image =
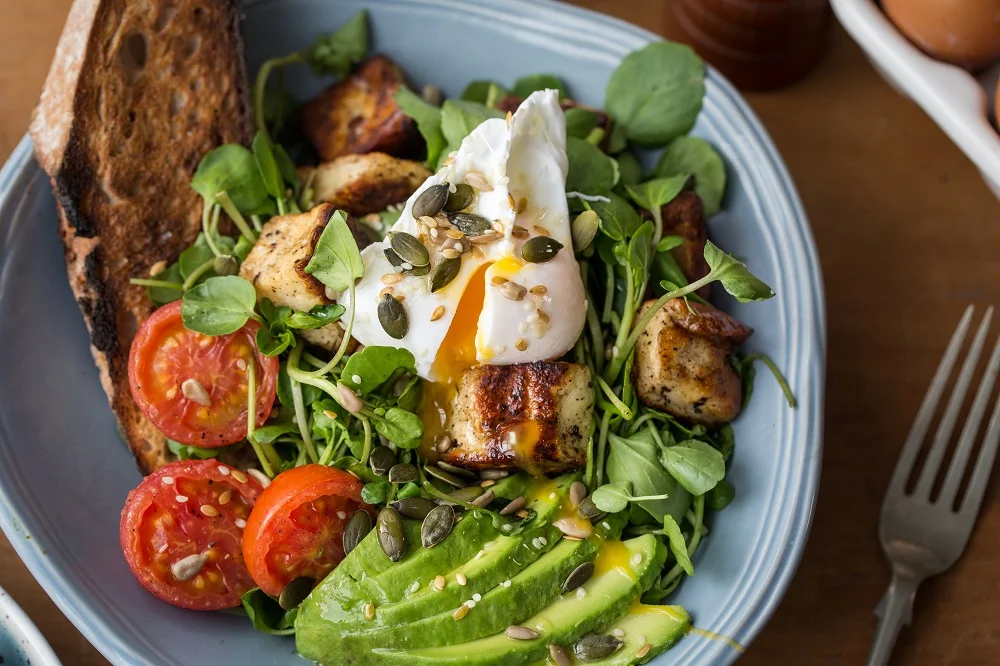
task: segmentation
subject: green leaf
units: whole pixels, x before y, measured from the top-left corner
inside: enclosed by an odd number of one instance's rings
[[[415,413],[419,405],[422,389],[421,382],[419,377],[412,377],[397,400],[397,405],[401,408]]]
[[[613,513],[617,513],[625,510],[631,498],[631,494],[627,484],[619,482],[606,484],[599,487],[593,492],[591,498],[595,505],[602,511]]]
[[[252,144],[252,152],[260,173],[262,180],[269,195],[275,199],[284,197],[285,187],[276,159],[268,138],[264,132],[259,131],[255,134]]]
[[[290,328],[297,329],[313,329],[322,327],[340,320],[347,308],[339,304],[332,303],[334,304],[318,305],[311,308],[308,313],[300,312],[294,312],[285,320],[285,324]]]
[[[188,445],[169,439],[167,441],[169,451],[181,460],[197,459],[202,460],[216,457],[222,450],[221,448],[201,448]]]
[[[291,389],[291,381],[287,371],[287,366],[286,362],[282,361],[279,367],[279,372],[277,386],[277,394],[281,405],[287,407],[294,408]],[[318,400],[323,394],[321,390],[309,384],[304,384],[301,386],[303,394],[303,403],[305,407],[308,407],[314,402]],[[330,400],[331,404],[337,404]]]
[[[714,439],[716,446],[722,454],[724,459],[727,460],[732,456],[735,448],[735,433],[731,425],[727,424],[717,430],[714,434]]]
[[[255,429],[253,435],[253,439],[259,443],[264,444],[271,444],[281,436],[289,434],[298,434],[299,430],[296,424],[290,423],[282,423],[263,426]]]
[[[688,46],[664,41],[652,43],[626,56],[612,75],[606,89],[605,108],[623,128],[628,139],[637,144],[656,147],[666,145],[669,141],[690,131],[700,111],[705,89],[704,84],[705,64]]]
[[[727,507],[733,500],[735,496],[735,491],[732,485],[725,479],[721,481],[711,490],[705,495],[706,504],[709,508],[715,511],[721,511]]]
[[[181,299],[183,295],[183,291],[161,287],[147,287],[147,293],[154,305],[159,306]],[[181,285],[184,279],[179,267],[179,263],[174,263],[152,278],[157,280]]]
[[[406,349],[383,346],[370,346],[349,356],[340,380],[361,395],[366,395],[385,382],[399,369],[403,369],[410,373],[416,374],[414,355]]]
[[[628,260],[631,267],[640,278],[646,275],[655,252],[653,245],[653,238],[654,230],[652,221],[646,221],[635,233],[629,241],[628,250]]]
[[[306,53],[306,60],[316,75],[331,75],[341,78],[349,73],[353,65],[357,64],[367,56],[369,48],[367,11],[362,10],[333,33],[318,38]]]
[[[600,217],[602,231],[614,241],[622,241],[634,234],[641,225],[641,220],[632,206],[623,198],[613,193],[608,194],[609,202],[594,201],[590,206]]]
[[[383,478],[366,484],[362,488],[361,496],[363,501],[369,504],[384,504],[388,496],[390,488],[389,482]]]
[[[488,80],[474,80],[467,85],[460,96],[461,100],[473,102],[492,107],[491,103],[509,93],[504,86],[494,81]]]
[[[581,139],[570,137],[567,140],[566,150],[568,163],[568,172],[566,182],[566,191],[601,195],[607,193],[615,186],[615,165],[613,159],[604,154],[600,149]]]
[[[565,99],[568,93],[565,85],[560,78],[553,74],[533,74],[524,76],[516,80],[512,88],[511,93],[519,97],[526,98],[534,92],[547,89],[556,89],[560,100]]]
[[[743,303],[767,300],[773,297],[775,293],[772,288],[752,274],[747,266],[730,255],[725,253],[711,242],[707,240],[704,252],[705,260],[711,268],[711,272],[722,285],[727,292]]]
[[[684,238],[677,235],[663,236],[657,246],[657,252],[667,252],[684,244]]]
[[[373,424],[377,432],[383,435],[398,447],[405,449],[412,449],[419,446],[423,433],[423,426],[419,417],[413,413],[398,407],[391,407],[386,411],[385,416],[373,418]]]
[[[620,176],[619,180],[621,184],[626,186],[635,184],[641,181],[643,177],[643,170],[641,165],[635,155],[630,152],[625,152],[617,156],[618,167]]]
[[[725,476],[725,462],[721,453],[709,444],[698,440],[686,440],[675,445],[666,447],[660,450],[659,458],[666,470],[689,492],[694,495],[702,495],[716,486]]]
[[[565,110],[566,132],[568,137],[573,137],[584,140],[598,124],[598,118],[596,113],[589,109],[578,107],[572,107]]]
[[[305,269],[306,273],[313,275],[325,285],[338,292],[344,292],[364,275],[364,265],[355,240],[346,222],[346,217],[343,211],[337,210],[330,219],[318,241],[312,257]]]
[[[441,110],[441,129],[448,146],[457,149],[465,138],[479,125],[486,120],[492,118],[501,118],[504,114],[497,110],[478,103],[459,100],[445,100]]]
[[[258,349],[262,354],[271,357],[277,356],[286,350],[295,343],[294,335],[281,324],[276,323],[269,326],[263,326],[258,329],[255,335],[255,342]]]
[[[275,143],[273,147],[274,158],[281,176],[288,185],[290,185],[297,193],[302,184],[298,174],[294,163],[283,146],[279,143]]]
[[[712,215],[720,210],[726,183],[726,172],[724,163],[721,157],[709,143],[700,138],[691,136],[682,136],[672,141],[661,156],[656,168],[657,175],[661,177],[671,177],[690,174],[694,176],[695,191],[701,198],[706,216]]]
[[[212,277],[184,294],[181,312],[184,325],[190,330],[212,336],[225,335],[239,330],[254,313],[256,295],[253,285],[247,280],[238,276]]]
[[[414,482],[408,482],[399,488],[396,495],[397,499],[403,499],[410,497],[419,496],[421,493],[420,486]]]
[[[292,609],[287,611],[280,606],[277,601],[258,588],[253,588],[242,595],[242,605],[252,622],[255,629],[273,635],[289,635],[294,634],[294,621],[299,608]]]
[[[667,178],[657,178],[636,185],[626,186],[627,191],[635,203],[646,210],[652,211],[657,210],[671,201],[683,190],[688,177],[685,173]]]
[[[244,236],[240,234],[233,249],[233,253],[241,262],[244,261],[252,249],[254,244]]]
[[[272,203],[253,154],[245,146],[234,144],[227,144],[212,150],[203,157],[191,182],[191,187],[207,200],[214,201],[217,193],[225,191],[242,214],[255,214],[269,208]]]
[[[694,568],[687,551],[687,544],[675,519],[669,515],[665,515],[663,521],[663,528],[668,538],[670,550],[677,562],[686,573],[690,576],[694,575]]]
[[[395,94],[394,98],[401,110],[415,122],[418,130],[425,141],[427,156],[426,163],[430,165],[436,166],[446,145],[445,137],[442,132],[442,110],[431,104],[404,86],[400,86]]]
[[[623,152],[628,148],[628,144],[625,127],[620,122],[612,122],[611,127],[611,132],[605,144],[605,149],[609,155],[616,155]]]
[[[606,465],[606,470],[609,481],[622,484],[631,484],[632,491],[636,496],[668,495],[667,499],[648,500],[642,501],[638,504],[657,521],[666,513],[678,519],[682,518],[690,506],[691,497],[661,465],[658,459],[658,447],[652,436],[646,429],[633,436],[626,438],[609,433],[609,453]]]

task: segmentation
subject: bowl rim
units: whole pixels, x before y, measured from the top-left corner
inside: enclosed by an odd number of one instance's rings
[[[20,644],[30,663],[36,666],[61,666],[60,662],[50,645],[32,620],[8,592],[0,587],[0,631],[5,631]]]
[[[738,140],[736,146],[752,143],[766,158],[765,164],[745,164],[755,177],[766,179],[772,187],[764,193],[792,224],[786,234],[768,240],[785,248],[792,242],[797,249],[783,258],[795,264],[797,278],[789,287],[808,291],[797,300],[806,305],[796,322],[801,327],[790,337],[791,357],[809,384],[799,404],[811,414],[798,438],[811,448],[796,470],[780,469],[781,486],[773,489],[772,498],[788,506],[787,516],[764,530],[760,539],[768,539],[769,552],[779,554],[773,561],[752,561],[746,568],[755,578],[766,577],[747,586],[755,595],[748,599],[746,591],[719,621],[736,621],[739,640],[747,644],[759,633],[783,597],[799,563],[807,539],[817,497],[821,457],[826,330],[823,285],[815,243],[804,210],[786,168],[760,121],[732,85],[709,66],[705,90],[724,108],[722,134]],[[10,489],[0,483],[0,526],[36,579],[66,616],[101,653],[114,663],[150,663],[136,652],[136,637],[126,640],[106,623],[79,588],[73,585],[69,571],[55,565],[28,536],[27,524],[39,524],[39,518],[24,509],[16,509]],[[478,18],[507,21],[530,31],[560,38],[579,38],[581,28],[601,25],[601,44],[621,56],[661,36],[604,14],[550,0],[509,0],[503,10],[497,10],[490,0],[368,0],[368,4],[418,4],[475,14]],[[31,137],[25,135],[0,171],[0,208],[12,204],[12,197],[25,190],[40,172],[33,160]],[[731,663],[739,655],[715,640],[711,645],[698,647],[698,663]],[[246,0],[247,9],[284,0]],[[803,354],[801,337],[813,354]],[[749,139],[739,136],[737,129],[749,135]],[[4,429],[0,421],[0,438]]]

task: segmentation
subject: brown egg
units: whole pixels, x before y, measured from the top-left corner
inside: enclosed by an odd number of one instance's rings
[[[884,11],[902,32],[920,48],[932,57],[970,69],[977,69],[1000,57],[1000,0],[883,0]]]

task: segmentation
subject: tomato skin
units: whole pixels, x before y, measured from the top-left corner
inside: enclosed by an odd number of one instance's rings
[[[242,594],[255,586],[243,561],[241,545],[242,531],[239,525],[247,519],[263,487],[255,479],[213,459],[180,461],[166,465],[147,477],[129,494],[121,515],[120,536],[122,549],[129,566],[139,582],[148,592],[173,605],[194,610],[215,610],[240,606]],[[171,566],[187,556],[203,554],[209,558],[197,572],[184,580],[175,577]]]
[[[247,425],[247,365],[251,357],[255,364],[257,381],[256,398],[256,424],[263,424],[269,415],[275,400],[279,362],[277,358],[265,356],[258,351],[253,337],[261,325],[252,321],[230,335],[210,337],[184,329],[181,313],[181,301],[175,301],[160,308],[141,326],[131,345],[128,366],[130,387],[134,400],[143,412],[162,433],[175,441],[199,447],[213,448],[235,443],[245,436]],[[192,378],[208,392],[211,404],[206,406],[185,397],[182,384]]]
[[[362,482],[345,471],[317,464],[311,464],[287,470],[277,476],[261,495],[250,516],[243,537],[243,555],[253,579],[262,590],[272,596],[278,596],[288,582],[301,575],[308,575],[319,581],[343,559],[342,532],[353,513],[359,509],[367,510],[374,519],[374,508],[361,500]]]

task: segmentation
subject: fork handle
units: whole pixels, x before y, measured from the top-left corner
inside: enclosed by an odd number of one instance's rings
[[[909,574],[895,570],[888,588],[875,610],[876,615],[879,616],[879,624],[866,666],[883,666],[887,664],[898,635],[903,625],[907,625],[911,622],[914,596],[921,580]]]

